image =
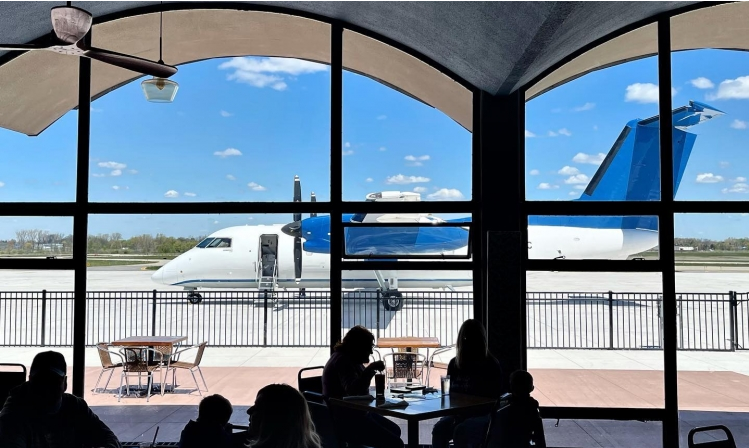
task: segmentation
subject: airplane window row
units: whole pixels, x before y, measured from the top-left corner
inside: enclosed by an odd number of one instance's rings
[[[201,248],[226,248],[231,247],[231,238],[220,238],[208,237],[200,242],[196,247]]]

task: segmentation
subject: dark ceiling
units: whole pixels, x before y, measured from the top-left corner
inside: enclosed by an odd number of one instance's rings
[[[569,54],[617,30],[664,12],[684,7],[699,2],[239,2],[286,8],[338,20],[379,34],[411,48],[440,64],[476,87],[494,94],[512,92],[532,80]],[[0,43],[27,43],[51,31],[49,8],[65,2],[0,2]],[[107,19],[107,15],[135,12],[140,8],[158,6],[160,2],[132,1],[72,2],[91,12],[96,21]],[[184,7],[185,2],[164,2],[164,8]],[[192,2],[191,7],[199,8],[206,5]]]

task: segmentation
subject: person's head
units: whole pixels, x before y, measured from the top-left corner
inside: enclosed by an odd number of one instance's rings
[[[520,397],[527,396],[534,390],[533,379],[532,375],[528,372],[523,370],[517,370],[510,375],[510,391],[513,395],[513,397]]]
[[[456,347],[456,364],[460,368],[478,364],[484,361],[489,355],[486,333],[482,324],[478,320],[472,319],[468,319],[462,325],[459,331]]]
[[[204,397],[199,404],[198,421],[202,423],[215,424],[222,427],[226,426],[230,419],[233,411],[232,405],[227,399],[220,395],[216,394]]]
[[[369,357],[373,352],[375,337],[369,330],[362,326],[355,326],[348,331],[341,342],[336,345],[335,350],[344,352],[356,358],[357,361],[363,363],[369,362]]]
[[[299,391],[286,384],[272,384],[263,388],[258,392],[255,403],[247,412],[250,416],[249,438],[250,442],[249,447],[260,448],[321,448],[321,443],[312,422],[306,400]]]
[[[67,388],[67,367],[64,356],[61,353],[52,351],[37,353],[33,360],[29,372],[29,381],[34,400],[35,405],[40,408],[49,413],[55,413],[60,409],[63,394]]]

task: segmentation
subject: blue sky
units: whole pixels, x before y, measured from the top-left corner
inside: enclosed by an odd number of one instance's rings
[[[290,201],[294,174],[301,177],[305,201],[313,190],[321,201],[329,199],[330,74],[328,67],[303,61],[268,58],[228,58],[183,65],[173,79],[181,85],[174,104],[155,104],[144,101],[139,79],[95,101],[92,106],[90,200],[107,202]],[[344,74],[344,200],[360,200],[369,192],[388,190],[419,191],[424,200],[469,199],[471,195],[471,134],[444,114],[368,78],[348,72]],[[594,72],[529,101],[526,114],[527,178],[526,192],[528,199],[567,200],[577,198],[626,123],[633,118],[646,118],[657,114],[657,65],[654,57]],[[703,50],[673,54],[674,106],[681,106],[691,99],[707,102],[728,114],[692,128],[698,137],[676,199],[739,200],[749,199],[749,174],[745,152],[749,131],[749,55],[739,52]],[[75,143],[77,112],[73,110],[36,138],[0,129],[0,149],[7,169],[0,172],[0,201],[73,201],[75,192]],[[91,233],[121,232],[124,236],[161,232],[174,235],[203,235],[228,225],[289,222],[292,217],[260,215],[197,215],[193,216],[94,216],[90,221]],[[749,216],[737,215],[677,216],[677,236],[727,237],[748,235]],[[0,238],[11,237],[15,228],[39,227],[65,233],[73,229],[69,218],[1,218]]]

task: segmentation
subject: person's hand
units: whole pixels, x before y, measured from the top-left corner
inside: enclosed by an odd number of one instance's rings
[[[385,370],[385,364],[383,361],[379,360],[380,361],[376,361],[369,364],[368,367],[375,371],[381,371]]]

